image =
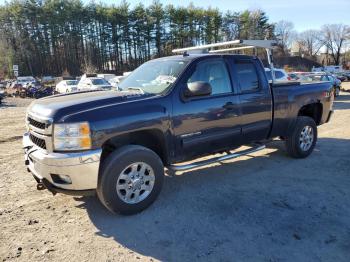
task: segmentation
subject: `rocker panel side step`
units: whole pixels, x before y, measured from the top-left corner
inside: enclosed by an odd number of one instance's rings
[[[214,163],[220,162],[222,161],[231,159],[246,155],[252,153],[265,149],[267,147],[264,145],[255,145],[254,147],[244,150],[233,153],[218,157],[213,158],[206,160],[195,162],[189,164],[181,165],[170,165],[168,168],[174,171],[182,171],[200,167]]]

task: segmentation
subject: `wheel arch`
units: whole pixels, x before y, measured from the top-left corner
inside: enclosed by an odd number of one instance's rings
[[[306,116],[310,117],[315,120],[316,125],[319,125],[321,122],[323,111],[323,107],[322,103],[318,102],[313,102],[315,103],[310,103],[302,106],[299,110],[298,112],[298,116]]]
[[[167,146],[165,134],[161,130],[155,129],[148,129],[146,130],[136,131],[128,133],[115,136],[109,139],[103,143],[102,147],[101,164],[103,161],[112,152],[121,147],[129,145],[138,145],[143,146],[155,152],[161,159],[164,165],[168,165],[169,161],[168,146]]]

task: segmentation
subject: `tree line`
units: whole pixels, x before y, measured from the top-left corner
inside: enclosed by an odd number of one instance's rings
[[[117,5],[107,5],[94,3],[84,4],[79,0],[13,0],[0,7],[0,70],[6,75],[11,74],[11,66],[18,63],[21,75],[60,75],[65,74],[78,75],[86,71],[112,72],[119,73],[127,70],[131,70],[147,60],[156,57],[170,55],[172,49],[182,47],[235,39],[272,39],[274,27],[264,12],[260,10],[239,12],[230,11],[223,13],[216,8],[202,8],[196,7],[191,4],[185,7],[165,6],[156,0],[149,6],[145,6],[141,3],[131,8],[130,4],[124,1]]]
[[[278,41],[279,47],[275,55],[288,56],[291,50],[296,49],[301,55],[316,61],[321,48],[325,47],[333,63],[338,64],[346,43],[350,37],[350,30],[348,25],[326,25],[320,30],[310,30],[300,33],[295,31],[292,23],[287,21],[270,22],[266,13],[261,10],[248,10],[240,12],[228,11],[223,13],[216,8],[202,8],[192,5],[176,7],[172,5],[165,6],[157,0],[147,7],[141,3],[132,7],[128,2],[124,1],[117,5],[108,5],[92,2],[85,4],[80,0],[12,0],[0,6],[0,78],[13,76],[12,65],[17,63],[21,75],[32,75],[36,76],[51,75],[79,75],[83,73],[104,72],[120,73],[131,70],[146,61],[152,58],[171,55],[171,49],[195,45],[205,44],[236,39],[274,39]]]

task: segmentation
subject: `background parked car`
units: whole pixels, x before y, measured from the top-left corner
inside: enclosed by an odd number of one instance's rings
[[[95,77],[86,77],[88,78],[81,79],[78,84],[78,89],[79,91],[94,90],[104,89],[105,90],[110,90],[112,89],[112,85],[107,81],[103,78]]]
[[[116,75],[114,74],[97,74],[97,77],[102,78],[103,78],[107,81],[109,82],[110,80],[116,77]]]
[[[346,75],[345,77],[343,73],[335,73],[334,76],[342,82],[346,80],[347,80],[347,79]]]
[[[44,84],[54,84],[54,83],[56,79],[56,78],[52,76],[43,76],[41,80],[41,83]]]
[[[120,81],[122,81],[132,72],[124,72],[123,75],[117,76],[116,76],[113,78],[109,80],[108,80],[111,85],[115,88],[118,88],[118,84],[122,82]]]
[[[334,90],[334,95],[335,97],[339,96],[341,87],[341,81],[334,76],[330,74],[326,73],[322,73],[324,74],[310,74],[309,77],[314,81],[327,81],[331,82],[332,85]]]
[[[39,89],[41,86],[40,82],[36,81],[34,82],[26,83],[25,85],[19,88],[19,94],[18,94],[21,98],[30,97],[34,97],[34,90]]]
[[[117,76],[107,81],[111,84],[111,86],[114,88],[118,88],[118,84],[120,83],[120,77],[122,76]]]
[[[346,81],[350,81],[350,72],[343,72],[343,74],[346,78]]]
[[[62,80],[56,85],[55,90],[56,92],[61,93],[65,93],[74,92],[78,90],[78,81],[76,80]]]
[[[278,81],[287,81],[292,79],[288,76],[288,75],[284,69],[278,69],[276,68],[274,69],[275,73],[275,80]],[[265,71],[269,81],[272,81],[272,77],[271,70],[269,68],[265,68]]]
[[[32,76],[25,76],[21,77],[17,77],[17,81],[16,79],[15,83],[21,85],[23,87],[24,87],[29,83],[34,82],[37,80]]]

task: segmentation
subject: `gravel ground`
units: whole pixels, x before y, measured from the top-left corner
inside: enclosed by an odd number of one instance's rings
[[[21,136],[24,131],[25,108],[31,100],[7,98],[0,108],[0,260],[6,261],[221,261],[349,261],[350,255],[350,116],[350,92],[342,92],[335,102],[335,115],[331,122],[320,127],[318,143],[312,155],[308,159],[298,160],[288,158],[281,142],[274,142],[265,150],[221,164],[216,164],[199,169],[166,177],[164,187],[157,201],[142,213],[130,217],[112,215],[103,208],[96,198],[73,197],[62,195],[52,196],[48,191],[37,191],[34,179],[25,170],[21,145]],[[343,87],[348,88],[350,84],[346,83]]]

